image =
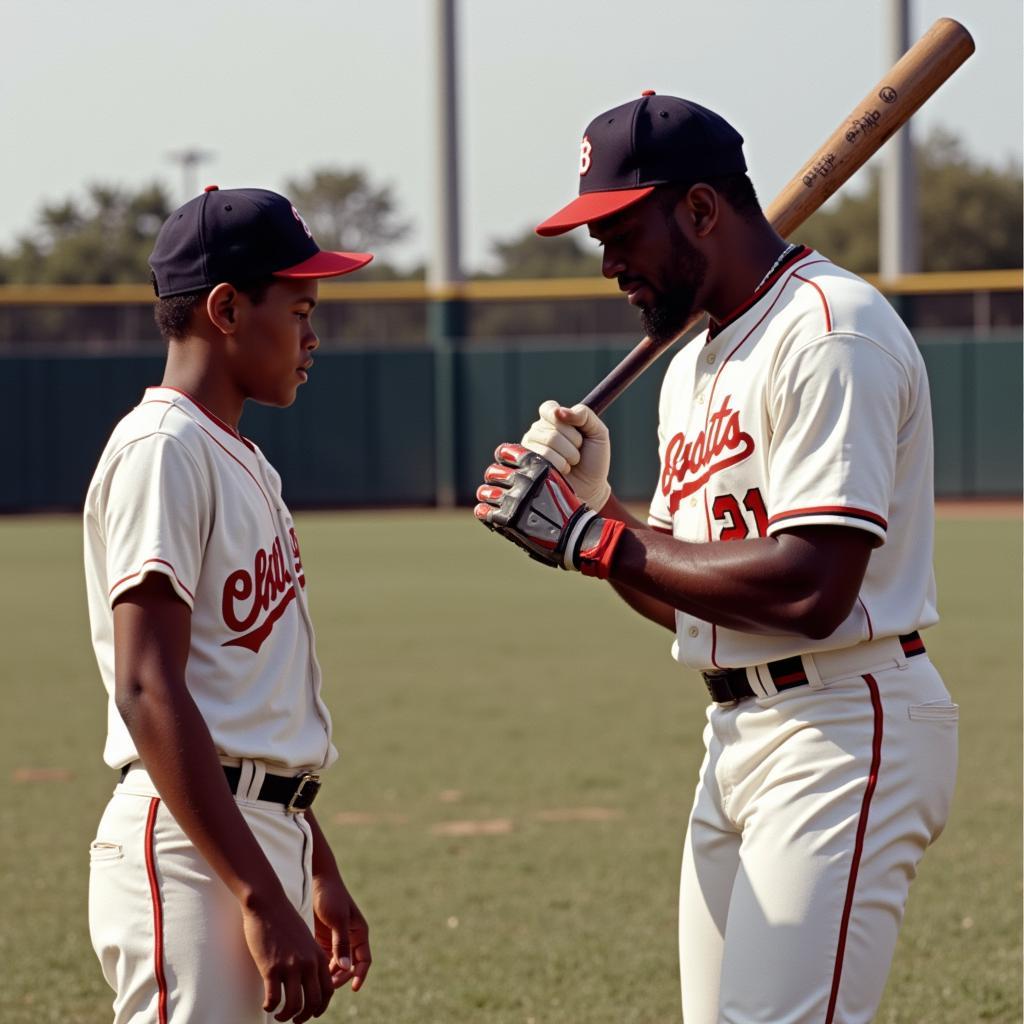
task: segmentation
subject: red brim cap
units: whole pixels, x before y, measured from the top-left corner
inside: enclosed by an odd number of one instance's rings
[[[535,228],[536,233],[541,236],[555,236],[587,223],[605,218],[633,204],[654,191],[654,186],[640,188],[590,192],[584,193]]]
[[[310,278],[324,278],[344,275],[359,269],[367,264],[374,258],[372,254],[328,251],[319,251],[304,261],[273,273],[274,277],[301,279]]]

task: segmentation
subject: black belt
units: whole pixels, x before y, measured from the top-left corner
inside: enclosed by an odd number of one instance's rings
[[[319,776],[313,773],[304,772],[296,776],[290,777],[266,774],[257,796],[258,800],[282,804],[288,812],[302,811],[310,807],[321,787]],[[237,794],[241,773],[241,767],[224,765],[223,770],[231,792]],[[130,768],[130,764],[121,769],[120,780],[123,784]]]
[[[739,668],[713,672],[706,672],[702,674],[712,700],[716,703],[728,704],[759,695],[750,686],[745,669]],[[778,692],[809,684],[800,656],[795,656],[768,663],[767,668]],[[919,633],[915,631],[910,634],[898,637],[906,657],[924,654],[925,648]]]

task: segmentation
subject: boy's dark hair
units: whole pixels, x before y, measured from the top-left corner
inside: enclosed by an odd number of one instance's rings
[[[746,219],[750,219],[762,212],[753,184],[746,173],[736,173],[702,180],[727,201],[734,211]],[[673,183],[657,187],[657,194],[662,196],[665,207],[674,207],[694,183]]]
[[[154,310],[154,317],[161,335],[165,341],[179,340],[188,336],[192,318],[197,308],[204,304],[212,289],[208,288],[191,292],[157,299]],[[265,299],[267,291],[274,281],[272,277],[246,282],[231,282],[237,291],[247,296],[254,305],[258,305]]]

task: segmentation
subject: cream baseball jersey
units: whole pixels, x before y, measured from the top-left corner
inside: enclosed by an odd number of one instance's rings
[[[758,664],[808,652],[841,648],[880,637],[904,635],[937,622],[932,556],[933,526],[932,438],[929,390],[923,361],[911,334],[883,297],[871,285],[802,246],[730,317],[684,347],[673,359],[664,378],[659,405],[660,474],[649,514],[648,524],[689,542],[731,541],[812,525],[838,525],[869,531],[875,542],[860,593],[849,616],[832,635],[819,641],[797,636],[761,636],[724,628],[677,611],[673,655],[683,664],[702,671]]]
[[[321,698],[321,673],[316,654],[299,546],[291,517],[281,497],[281,480],[257,447],[182,392],[166,387],[147,388],[141,403],[116,425],[90,484],[84,509],[87,589],[93,643],[108,698],[108,729],[104,760],[115,769],[137,759],[136,749],[114,703],[113,601],[151,572],[163,573],[191,611],[191,643],[185,680],[221,756],[250,758],[291,769],[321,769],[336,760],[329,713]]]

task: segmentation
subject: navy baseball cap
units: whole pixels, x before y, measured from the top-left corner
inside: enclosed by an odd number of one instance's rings
[[[162,298],[210,288],[225,282],[246,282],[272,276],[284,278],[321,278],[339,276],[356,270],[373,260],[372,254],[324,251],[318,247],[307,224],[287,197],[265,189],[220,189],[214,184],[174,212],[160,228],[149,262],[157,295]]]
[[[579,197],[537,226],[536,233],[545,237],[561,234],[578,226],[610,216],[649,195],[657,185],[679,182],[695,183],[708,178],[746,171],[741,135],[717,113],[690,101],[645,90],[640,98],[603,113],[590,122],[584,134],[580,152]]]

